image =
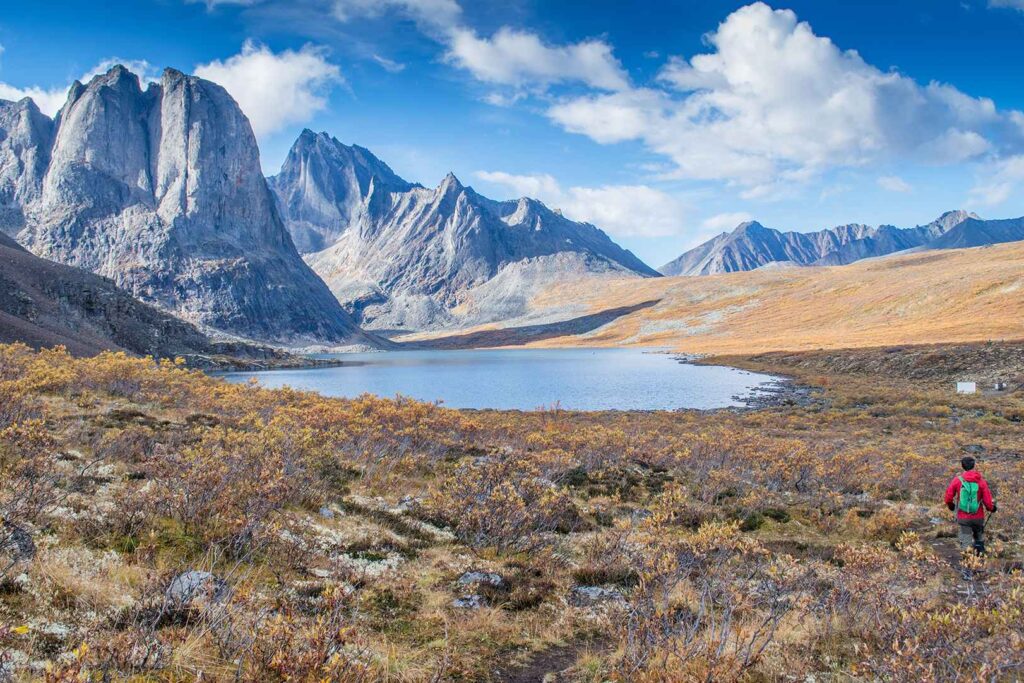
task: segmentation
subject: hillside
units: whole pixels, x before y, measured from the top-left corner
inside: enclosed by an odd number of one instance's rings
[[[824,388],[815,403],[752,411],[678,412],[456,411],[430,404],[365,396],[349,401],[289,390],[268,391],[113,354],[82,360],[0,344],[0,678],[17,680],[332,681],[648,682],[834,680],[895,681],[1019,680],[1024,629],[1021,567],[1024,475],[1020,452],[1021,393],[960,397],[891,375],[831,374],[825,365],[803,370],[797,358],[756,361]],[[985,477],[1006,494],[988,530],[989,556],[961,560],[941,493],[964,452],[981,453]]]
[[[551,323],[592,316],[603,311],[649,304],[579,335],[550,338],[534,343],[547,346],[612,345],[660,346],[691,353],[751,353],[778,350],[858,347],[1024,338],[1024,243],[1013,243],[983,248],[926,252],[862,261],[846,266],[757,270],[695,278],[689,277],[569,283],[550,289],[530,301],[528,316],[502,325],[472,328],[461,333],[489,332],[499,345],[518,343],[515,329],[539,319]],[[425,334],[405,340],[429,338]]]
[[[0,343],[21,342],[36,348],[63,346],[75,356],[90,356],[105,350],[119,350],[162,358],[184,357],[191,366],[219,366],[225,363],[243,366],[288,362],[287,355],[268,348],[239,343],[213,341],[191,324],[134,299],[109,280],[78,269],[42,259],[31,254],[6,235],[0,232]]]

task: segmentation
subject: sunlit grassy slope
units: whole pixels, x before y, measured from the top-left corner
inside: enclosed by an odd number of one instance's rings
[[[680,351],[700,353],[733,353],[1024,338],[1024,242],[983,248],[915,253],[827,268],[783,268],[713,276],[574,282],[547,290],[532,301],[533,317],[545,316],[572,301],[591,313],[653,300],[659,303],[619,318],[590,332],[534,342],[544,346],[593,345],[667,346]]]

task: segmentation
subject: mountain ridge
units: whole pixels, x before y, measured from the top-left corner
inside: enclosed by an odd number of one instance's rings
[[[756,221],[740,223],[732,232],[724,232],[685,252],[659,269],[663,275],[703,275],[752,270],[777,262],[786,262],[800,266],[847,265],[862,259],[887,255],[915,248],[933,249],[972,246],[1024,239],[1024,219],[1011,219],[1004,221],[986,221],[964,210],[946,211],[931,223],[910,228],[899,228],[892,225],[869,226],[861,224],[849,224],[812,232],[781,231],[766,227]]]
[[[307,252],[305,258],[354,316],[374,328],[424,328],[480,321],[506,314],[514,299],[509,290],[549,284],[561,274],[604,276],[611,273],[653,277],[659,274],[592,225],[571,221],[534,198],[499,201],[482,196],[449,172],[435,189],[403,180],[365,148],[345,145],[330,135],[305,130],[292,147],[280,173],[270,179],[286,222],[297,242],[325,248]],[[311,232],[324,240],[306,239]]]
[[[143,91],[138,77],[120,64],[82,84],[76,81],[69,90],[67,102],[53,120],[52,141],[37,139],[31,155],[21,146],[0,144],[0,169],[15,169],[0,173],[0,201],[5,205],[1,227],[37,255],[104,275],[138,298],[206,328],[236,336],[292,345],[316,343],[377,343],[364,334],[298,254],[261,170],[256,142],[247,118],[222,86],[169,68]],[[3,105],[6,140],[28,140],[33,113],[17,103]],[[22,160],[47,157],[42,176]]]

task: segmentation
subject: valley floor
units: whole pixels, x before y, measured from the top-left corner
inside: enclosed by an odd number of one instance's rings
[[[981,248],[931,251],[867,260],[845,266],[771,269],[712,276],[606,280],[581,280],[560,283],[532,298],[528,314],[516,320],[462,330],[408,335],[398,341],[424,343],[436,348],[517,345],[564,346],[633,346],[668,347],[685,353],[746,354],[782,350],[836,349],[893,345],[1024,339],[1024,241]],[[568,301],[573,302],[573,313],[563,314]]]
[[[1024,399],[1020,344],[965,345],[733,356],[726,361],[821,388],[817,401],[752,411],[616,413],[454,411],[427,404],[363,397],[352,401],[227,383],[177,367],[110,353],[81,361],[58,351],[35,352],[18,345],[0,346],[0,673],[18,680],[475,681],[561,681],[1016,680],[1024,676],[1024,544]],[[988,529],[988,558],[960,557],[942,494],[964,453],[974,454],[1000,505]],[[949,384],[966,372],[989,373],[1008,379],[1012,390],[992,395],[955,396]]]

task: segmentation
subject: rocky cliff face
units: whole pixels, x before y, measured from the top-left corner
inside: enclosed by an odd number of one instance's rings
[[[0,230],[14,235],[25,227],[23,207],[39,198],[52,144],[54,128],[53,120],[42,114],[31,99],[26,98],[18,102],[0,101]]]
[[[260,168],[256,143],[247,119],[222,87],[168,68],[160,81],[142,91],[138,78],[119,65],[84,86],[76,82],[55,121],[51,146],[39,145],[48,161],[36,195],[23,191],[19,202],[24,219],[17,238],[39,256],[89,270],[107,277],[132,294],[201,325],[240,336],[283,343],[362,341],[357,326],[296,252]],[[33,175],[22,172],[20,186],[31,187]]]
[[[783,232],[752,222],[740,224],[732,233],[724,233],[687,252],[659,269],[663,275],[702,275],[749,270],[780,263],[804,266],[815,265],[845,265],[864,258],[877,257],[913,248],[938,248],[942,237],[961,226],[976,233],[979,227],[973,224],[990,223],[964,211],[949,211],[927,225],[903,229],[888,225],[873,227],[860,224],[851,224],[809,233]]]
[[[63,345],[74,355],[93,355],[103,350],[122,350],[137,354],[165,358],[183,356],[194,366],[213,363],[213,357],[226,356],[253,361],[274,360],[279,353],[269,348],[237,343],[225,343],[212,341],[191,324],[134,299],[107,279],[78,269],[42,259],[28,252],[7,235],[0,233],[0,343],[22,342],[37,348]]]
[[[655,272],[592,225],[570,221],[538,201],[526,198],[502,203],[483,197],[450,174],[433,190],[404,181],[365,149],[343,145],[323,133],[316,135],[307,131],[300,136],[279,175],[271,180],[292,234],[305,244],[310,233],[318,237],[308,243],[327,246],[306,256],[308,262],[356,317],[374,328],[418,329],[483,322],[521,314],[532,289],[564,277],[614,274],[618,275],[657,276]]]

